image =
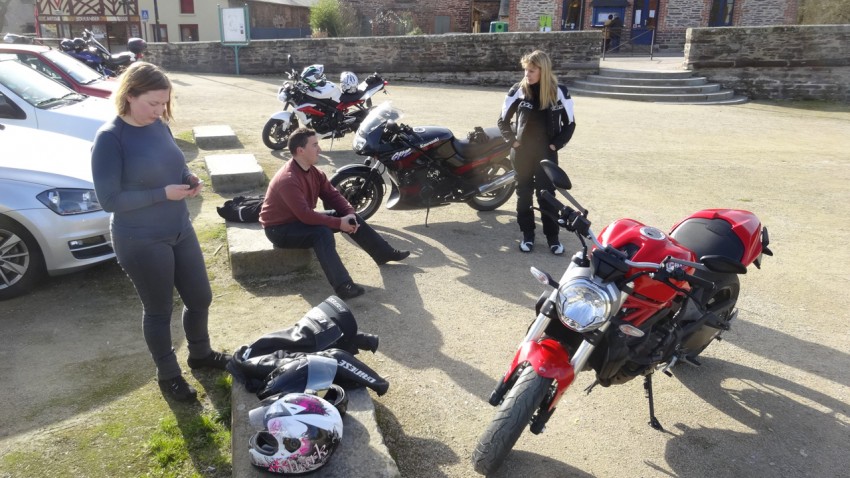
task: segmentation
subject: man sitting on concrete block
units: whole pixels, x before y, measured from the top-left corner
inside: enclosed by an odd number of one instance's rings
[[[336,295],[345,300],[362,295],[365,291],[362,287],[354,283],[336,251],[334,233],[340,231],[350,234],[351,238],[379,265],[392,261],[399,261],[408,257],[409,252],[395,249],[362,219],[356,214],[354,209],[328,180],[326,174],[315,167],[321,151],[315,131],[301,127],[290,135],[288,147],[293,156],[275,175],[268,187],[260,214],[260,221],[267,237],[275,246],[282,248],[313,248],[327,279],[334,288]],[[318,199],[322,199],[329,211],[315,211]]]

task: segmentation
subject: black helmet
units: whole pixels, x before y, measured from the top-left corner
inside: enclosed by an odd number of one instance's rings
[[[70,51],[74,49],[74,45],[72,41],[72,40],[65,38],[60,41],[60,48],[64,51]]]
[[[74,49],[79,50],[85,49],[87,46],[86,41],[83,39],[78,37],[73,39],[73,45]]]

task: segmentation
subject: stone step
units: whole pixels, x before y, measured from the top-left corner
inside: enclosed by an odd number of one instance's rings
[[[313,478],[349,478],[353,477],[396,478],[401,476],[396,463],[388,451],[377,423],[374,406],[370,393],[364,387],[346,391],[349,398],[347,413],[343,418],[343,437],[334,453],[324,467],[307,475]],[[248,449],[248,441],[255,431],[250,425],[248,419],[248,412],[258,406],[259,401],[256,396],[248,392],[239,383],[234,383],[232,390],[232,422],[231,426],[232,446],[232,469],[234,477],[245,478],[265,478],[274,475],[251,464]]]
[[[652,95],[659,94],[688,94],[711,93],[720,91],[720,84],[705,84],[692,86],[684,85],[677,86],[655,85],[625,85],[597,83],[588,81],[578,80],[572,83],[581,90],[602,92],[625,93],[648,94]]]
[[[265,185],[266,179],[265,173],[253,154],[223,154],[219,155],[212,155],[205,157],[205,164],[212,183],[213,190],[219,193],[228,192],[239,192],[253,190]]]
[[[708,80],[704,77],[674,78],[625,78],[609,76],[593,75],[587,75],[586,80],[595,83],[609,84],[632,85],[663,86],[694,86],[706,84]]]
[[[629,70],[605,68],[600,68],[598,74],[601,76],[620,78],[664,79],[680,79],[691,78],[694,72],[687,70],[664,70],[660,71],[638,70]]]
[[[315,256],[312,249],[282,249],[274,247],[268,239],[259,223],[241,223],[227,222],[227,240],[232,276],[236,279],[263,279],[282,276],[311,266]]]
[[[657,102],[684,104],[739,104],[747,101],[746,97],[736,96],[733,90],[722,90],[718,92],[712,93],[672,94],[625,93],[619,92],[605,92],[586,90],[579,88],[570,88],[570,92],[577,96],[602,97],[616,99],[636,101]]]
[[[231,127],[227,125],[208,125],[204,126],[197,126],[193,128],[193,134],[196,145],[201,149],[210,150],[222,149],[241,148],[241,143]]]

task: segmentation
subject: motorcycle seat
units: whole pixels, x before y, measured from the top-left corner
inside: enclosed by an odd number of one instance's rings
[[[110,56],[112,62],[117,65],[122,65],[132,63],[135,59],[135,55],[130,52],[123,52],[118,54],[114,54]]]
[[[339,102],[342,103],[351,103],[359,101],[363,96],[365,92],[358,89],[355,93],[345,93],[341,94]]]
[[[744,245],[732,229],[731,225],[723,219],[690,218],[679,225],[675,230],[670,233],[671,237],[684,246],[692,250],[698,258],[708,255],[720,255],[740,262],[744,254]]]
[[[498,127],[483,128],[487,138],[483,141],[472,141],[465,139],[453,138],[453,144],[455,149],[459,155],[465,158],[473,158],[483,156],[487,153],[506,145],[504,140]]]

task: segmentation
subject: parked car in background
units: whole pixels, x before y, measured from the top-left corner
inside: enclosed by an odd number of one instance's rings
[[[66,274],[114,258],[109,227],[109,213],[102,210],[95,193],[92,180],[90,152],[91,142],[68,136],[27,128],[5,125],[0,121],[0,237],[0,301],[27,293],[43,279],[45,273],[52,275]]]
[[[115,110],[112,102],[106,99],[87,96],[74,91],[16,60],[0,61],[0,123],[39,129],[68,135],[91,141],[99,127],[115,116]]]
[[[112,78],[107,78],[61,50],[42,45],[0,44],[0,60],[7,59],[15,59],[51,78],[62,83],[76,92],[95,97],[109,98],[117,86],[117,81]]]

